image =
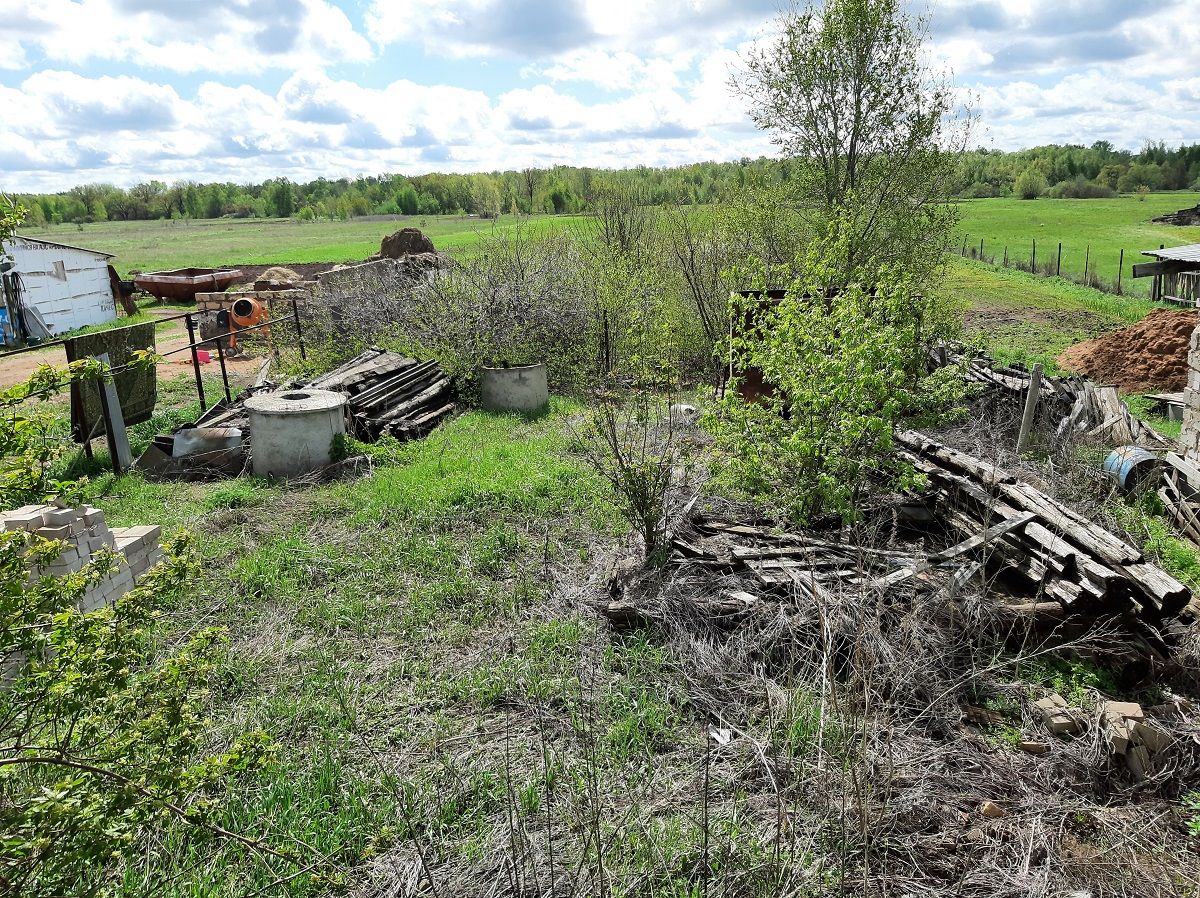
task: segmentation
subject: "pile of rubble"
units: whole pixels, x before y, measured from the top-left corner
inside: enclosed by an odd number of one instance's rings
[[[53,505],[30,505],[0,514],[0,529],[6,532],[23,531],[44,539],[64,543],[59,554],[46,563],[29,565],[29,582],[43,575],[63,576],[78,572],[91,561],[94,554],[103,549],[110,549],[123,557],[123,562],[110,574],[88,589],[80,603],[81,610],[90,611],[112,603],[133,588],[137,579],[162,558],[162,552],[158,542],[161,530],[159,526],[140,526],[109,529],[102,511],[88,506],[76,508]]]

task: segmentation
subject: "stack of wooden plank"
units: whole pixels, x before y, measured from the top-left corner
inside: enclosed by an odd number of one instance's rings
[[[373,442],[386,433],[402,440],[421,438],[454,412],[452,384],[435,360],[423,362],[378,348],[371,348],[344,364],[310,382],[308,387],[341,392],[347,395],[353,436],[367,442]]]
[[[945,521],[961,534],[974,535],[1002,522],[1019,522],[991,542],[992,555],[1002,557],[1010,568],[1036,584],[1045,597],[1058,602],[1068,613],[1086,615],[1132,615],[1154,626],[1184,614],[1188,616],[1191,593],[1187,587],[1144,558],[1142,552],[1031,485],[982,460],[949,447],[923,434],[906,430],[897,434],[902,456],[929,478]]]
[[[898,568],[912,567],[917,561],[913,553],[879,548],[859,547],[810,534],[782,532],[766,527],[694,516],[671,540],[674,561],[695,563],[716,571],[749,573],[764,588],[795,587],[803,594],[814,596],[820,591],[835,585],[870,585],[879,577]]]
[[[1114,446],[1137,444],[1145,448],[1161,450],[1175,447],[1175,443],[1156,431],[1132,414],[1126,404],[1119,397],[1117,387],[1097,385],[1084,380],[1079,382],[1076,399],[1068,416],[1061,421],[1058,430],[1060,435],[1069,433],[1082,434]]]

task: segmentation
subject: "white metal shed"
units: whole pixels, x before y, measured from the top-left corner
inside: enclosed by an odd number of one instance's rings
[[[19,277],[20,312],[29,336],[46,338],[85,326],[108,322],[118,317],[108,269],[111,254],[35,238],[15,236],[4,243],[3,250],[14,262],[13,270]]]

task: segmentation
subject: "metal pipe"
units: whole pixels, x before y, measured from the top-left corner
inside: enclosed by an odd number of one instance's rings
[[[228,377],[222,340],[217,340],[216,345],[217,353],[224,389],[225,398],[227,402],[232,402],[232,399]]]
[[[189,347],[185,347],[191,350],[191,355],[194,371],[198,396],[202,412],[206,411],[207,407],[200,365],[196,350],[195,325],[190,313],[186,316],[185,321],[189,336]]]
[[[295,298],[291,298],[291,302],[297,337],[299,351],[302,360],[306,360],[306,351],[304,343],[299,313],[298,312],[298,304]]]

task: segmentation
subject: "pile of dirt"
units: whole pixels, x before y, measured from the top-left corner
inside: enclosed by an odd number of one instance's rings
[[[389,258],[398,259],[405,256],[436,252],[433,241],[419,229],[410,227],[401,229],[390,235],[384,237],[381,242],[381,246],[379,255],[383,258]]]
[[[1185,388],[1189,369],[1187,361],[1191,335],[1198,322],[1197,313],[1192,310],[1156,310],[1137,324],[1070,347],[1059,356],[1058,361],[1067,370],[1086,375],[1096,381],[1117,386],[1124,393],[1135,393],[1155,390],[1180,391]]]
[[[325,262],[299,263],[288,263],[286,270],[277,265],[249,264],[226,265],[230,268],[235,268],[242,271],[243,280],[249,285],[262,278],[269,272],[282,270],[292,273],[301,281],[311,280],[318,274],[331,269],[341,263],[332,261]]]

